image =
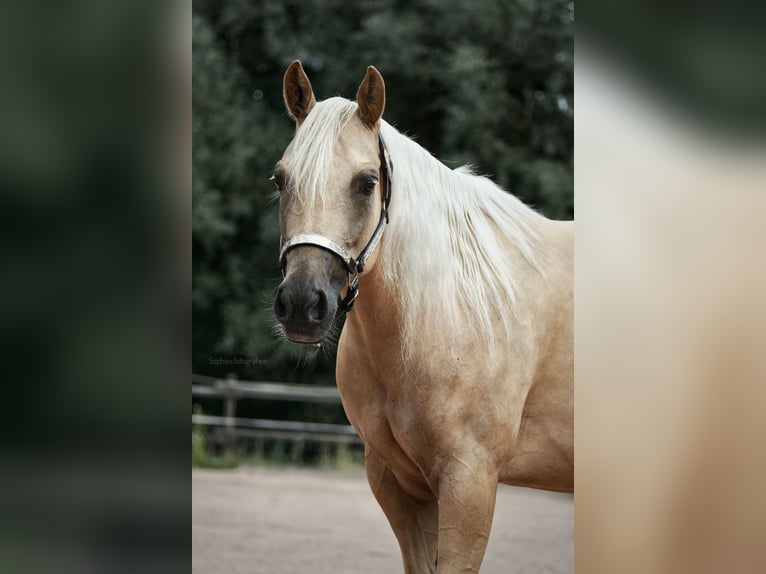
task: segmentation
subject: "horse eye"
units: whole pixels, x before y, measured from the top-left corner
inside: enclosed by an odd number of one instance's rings
[[[377,178],[372,177],[365,181],[362,191],[365,195],[371,195],[374,191],[377,184]]]

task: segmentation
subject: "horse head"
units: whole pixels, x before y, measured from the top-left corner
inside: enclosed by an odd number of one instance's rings
[[[273,177],[279,193],[281,246],[279,260],[284,279],[278,289],[273,310],[288,339],[305,344],[319,343],[330,327],[340,304],[343,311],[350,310],[357,293],[358,277],[374,267],[378,252],[376,248],[386,221],[390,170],[379,134],[379,122],[385,105],[385,88],[383,78],[371,65],[358,90],[356,103],[337,97],[317,103],[309,80],[299,61],[294,61],[287,70],[284,79],[284,99],[288,110],[296,125],[295,136],[276,165]]]

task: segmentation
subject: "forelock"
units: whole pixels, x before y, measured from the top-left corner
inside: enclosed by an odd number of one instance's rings
[[[294,191],[296,200],[311,211],[316,201],[324,203],[326,193],[332,186],[332,163],[335,146],[342,131],[358,110],[356,103],[340,97],[333,97],[316,104],[303,122],[297,129],[291,145],[291,156],[287,175],[289,183]]]

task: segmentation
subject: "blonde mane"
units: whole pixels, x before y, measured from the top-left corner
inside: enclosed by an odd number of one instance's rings
[[[474,175],[467,166],[452,170],[437,160],[425,149],[381,119],[380,130],[394,167],[392,178],[390,221],[383,235],[377,264],[384,280],[399,297],[403,318],[403,353],[405,358],[415,337],[457,333],[457,325],[466,324],[473,328],[490,352],[510,329],[509,319],[498,324],[496,317],[511,317],[521,291],[517,275],[522,264],[540,271],[542,254],[534,227],[543,217],[485,177]],[[335,97],[318,103],[297,131],[292,144],[291,177],[301,182],[299,200],[309,208],[317,200],[325,202],[332,176],[332,158],[339,135],[358,108],[355,102]]]
[[[540,270],[541,253],[534,223],[542,217],[487,178],[473,174],[467,166],[452,170],[434,158],[428,151],[381,119],[381,133],[394,165],[390,222],[384,235],[379,263],[386,281],[397,288],[404,317],[403,333],[406,347],[418,336],[433,336],[441,332],[456,333],[461,320],[466,320],[491,352],[499,338],[498,327],[506,332],[511,328],[507,321],[498,326],[492,318],[511,317],[521,291],[516,274],[520,263]]]

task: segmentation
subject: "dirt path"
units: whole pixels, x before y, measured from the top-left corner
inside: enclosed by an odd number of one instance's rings
[[[369,490],[363,473],[336,473],[302,470],[239,469],[232,471],[193,470],[192,533],[194,574],[401,574],[402,570],[398,546],[385,518]],[[492,532],[481,574],[556,574],[573,572],[573,496],[504,486],[500,484]]]

